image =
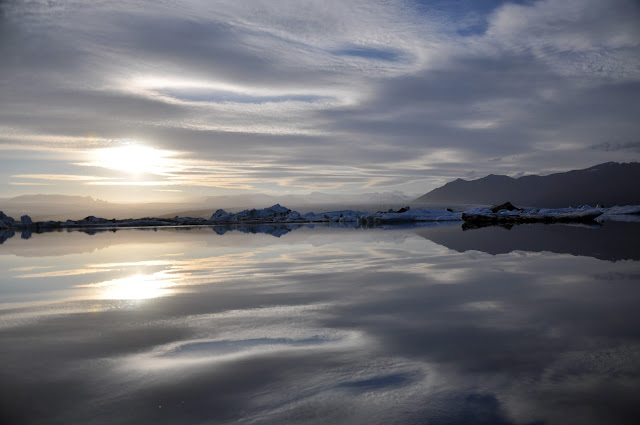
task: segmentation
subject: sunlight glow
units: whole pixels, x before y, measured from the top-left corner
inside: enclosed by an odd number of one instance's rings
[[[298,95],[310,95],[314,93],[307,86],[296,88],[292,87],[288,87],[285,93],[279,89],[267,86],[246,86],[219,81],[209,81],[185,78],[181,76],[142,76],[122,82],[133,89],[151,90],[174,89],[184,89],[216,91],[239,94],[259,96]],[[332,91],[326,91],[329,93],[335,93]]]
[[[162,174],[171,169],[174,161],[171,157],[176,155],[172,152],[156,149],[152,147],[132,143],[109,148],[98,149],[91,153],[91,161],[85,165],[101,167],[124,172],[135,175],[146,174]]]

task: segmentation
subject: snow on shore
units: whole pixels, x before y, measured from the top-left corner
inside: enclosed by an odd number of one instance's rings
[[[579,208],[567,207],[568,208],[548,209],[528,208],[511,210],[503,209],[497,211],[487,208],[475,208],[462,213],[462,218],[466,223],[483,224],[489,224],[498,223],[502,224],[513,223],[554,222],[586,221],[590,221],[603,214],[602,209],[588,206],[584,206]]]
[[[486,208],[476,208],[468,210],[462,213],[462,219],[468,223],[479,223],[483,224],[504,223],[560,222],[617,221],[640,221],[640,205],[616,206],[609,208],[585,206],[550,209],[526,208],[509,210],[503,209],[497,211]]]

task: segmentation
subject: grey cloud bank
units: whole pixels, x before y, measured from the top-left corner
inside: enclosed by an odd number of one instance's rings
[[[546,173],[586,167],[606,161],[638,161],[640,78],[640,8],[636,2],[620,0],[606,2],[574,0],[563,2],[356,2],[183,2],[3,2],[0,18],[0,151],[0,180],[6,196],[34,193],[89,194],[112,200],[166,199],[241,192],[304,193],[318,189],[344,193],[399,190],[417,195],[466,174]],[[92,159],[97,149],[116,149],[133,144],[154,148],[162,159],[139,171]],[[56,175],[89,176],[84,180],[55,179]],[[24,174],[41,174],[47,177],[24,179]]]

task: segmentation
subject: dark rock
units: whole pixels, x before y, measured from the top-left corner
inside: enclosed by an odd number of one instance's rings
[[[30,216],[28,215],[24,215],[22,216],[21,217],[21,225],[24,227],[29,227],[34,225],[34,224]]]
[[[514,211],[514,210],[523,211],[523,209],[516,207],[509,202],[500,205],[494,206],[490,208],[493,213],[496,213],[501,210],[505,210]]]
[[[107,219],[93,216],[88,216],[83,219],[78,221],[77,223],[80,224],[102,224],[108,222],[108,220]]]
[[[39,230],[42,229],[52,229],[59,228],[62,226],[61,222],[57,221],[48,221],[44,222],[40,222],[36,223]]]
[[[405,206],[407,207],[403,207],[396,211],[395,211],[392,209],[387,210],[386,212],[382,211],[379,211],[375,214],[393,214],[404,213],[410,210],[410,206]]]
[[[0,212],[0,222],[3,223],[6,228],[12,227],[14,225],[15,221],[13,218],[8,216],[1,211]]]

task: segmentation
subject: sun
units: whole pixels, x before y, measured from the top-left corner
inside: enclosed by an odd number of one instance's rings
[[[151,174],[161,174],[170,168],[172,152],[160,150],[152,147],[136,143],[130,143],[108,148],[98,149],[92,152],[92,160],[90,164],[97,166],[127,173],[132,175]]]

